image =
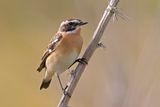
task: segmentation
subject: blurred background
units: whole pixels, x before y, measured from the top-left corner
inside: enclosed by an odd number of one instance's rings
[[[120,0],[118,6],[124,13],[130,17],[130,21],[125,21],[120,18],[116,21],[111,21],[104,34],[102,41],[106,45],[107,49],[97,49],[90,61],[77,86],[69,105],[72,107],[160,107],[160,30],[160,0]],[[56,77],[54,78],[50,86],[47,90],[38,90],[45,72],[38,73],[36,70],[40,62],[40,59],[50,39],[56,32],[61,22],[66,19],[71,18],[79,18],[90,23],[82,29],[82,35],[84,39],[82,54],[90,41],[98,23],[108,3],[108,0],[31,0],[0,0],[0,50],[1,48],[0,57],[0,106],[5,107],[56,107],[61,97],[62,93]],[[70,79],[69,71],[62,74],[63,85]]]

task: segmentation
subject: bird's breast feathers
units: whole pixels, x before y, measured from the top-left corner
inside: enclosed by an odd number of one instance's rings
[[[75,50],[71,52],[64,55],[61,53],[57,52],[55,52],[59,50],[56,50],[56,51],[49,56],[46,61],[47,70],[53,72],[55,72],[59,74],[66,70],[76,59],[78,57],[79,53]]]
[[[49,56],[48,57],[46,61],[47,70],[58,73],[61,73],[67,69],[77,58],[80,52],[82,47],[83,41],[81,37],[81,36],[72,35],[68,35],[68,36],[63,37],[63,39],[60,44],[59,44],[54,52]]]

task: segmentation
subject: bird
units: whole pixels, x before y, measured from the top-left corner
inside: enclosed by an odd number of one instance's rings
[[[61,23],[59,28],[57,32],[54,36],[50,41],[48,46],[41,59],[41,61],[39,66],[37,69],[39,72],[45,69],[45,74],[42,82],[40,86],[40,90],[43,89],[47,89],[49,86],[51,82],[53,76],[55,75],[57,76],[61,86],[62,90],[64,90],[64,89],[60,80],[59,75],[63,72],[67,70],[69,68],[76,62],[83,62],[87,63],[84,58],[81,58],[77,59],[79,55],[82,48],[83,43],[83,39],[81,35],[81,28],[82,26],[87,24],[89,22],[85,22],[79,19],[67,19]]]

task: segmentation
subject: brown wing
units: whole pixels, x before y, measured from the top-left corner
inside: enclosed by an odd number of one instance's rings
[[[37,71],[39,71],[39,72],[44,68],[46,68],[46,64],[45,66],[46,60],[50,54],[56,50],[56,48],[62,39],[63,36],[61,34],[57,34],[54,38],[55,39],[52,39],[48,46],[46,51],[44,53],[41,59],[41,62],[38,68],[37,67]]]

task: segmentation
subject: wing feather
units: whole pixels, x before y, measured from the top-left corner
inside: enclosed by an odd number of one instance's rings
[[[46,61],[46,60],[51,53],[55,51],[57,46],[58,46],[61,41],[63,37],[62,34],[56,34],[56,35],[50,42],[48,46],[41,59],[41,62],[38,68],[37,67],[37,71],[39,71],[39,72],[44,68],[46,68],[46,63],[45,65]]]

